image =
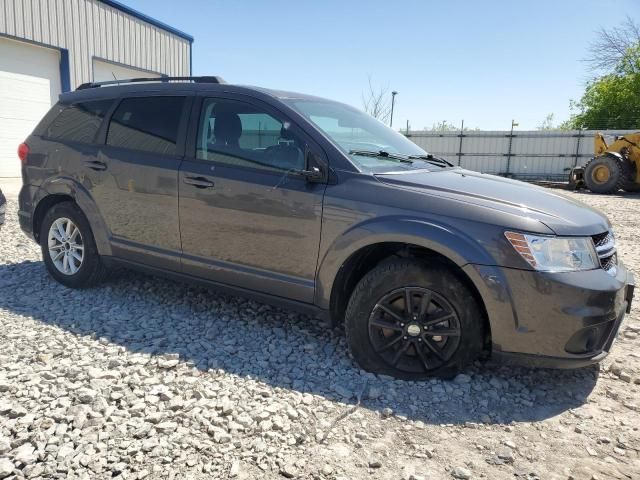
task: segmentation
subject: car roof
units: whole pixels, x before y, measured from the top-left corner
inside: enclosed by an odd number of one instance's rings
[[[74,103],[80,101],[107,99],[118,97],[124,95],[155,95],[165,93],[178,93],[211,92],[211,94],[222,93],[233,93],[246,94],[258,97],[265,96],[281,100],[312,100],[331,101],[320,97],[294,92],[257,87],[222,83],[161,82],[160,82],[120,84],[84,88],[61,94],[59,98],[62,103]]]

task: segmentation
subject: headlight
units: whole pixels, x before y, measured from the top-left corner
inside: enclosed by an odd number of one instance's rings
[[[536,270],[544,271],[563,272],[595,269],[601,266],[591,238],[555,237],[550,237],[510,232],[505,232],[505,236],[519,254]]]

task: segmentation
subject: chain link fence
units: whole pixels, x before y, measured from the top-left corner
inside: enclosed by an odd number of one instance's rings
[[[452,163],[471,170],[511,177],[527,181],[568,181],[569,173],[574,166],[583,165],[593,156],[595,130],[558,131],[554,130],[528,131],[510,131],[470,131],[446,132],[412,131],[404,133],[409,139],[430,153],[446,159]],[[609,143],[617,136],[632,133],[632,130],[602,130]]]

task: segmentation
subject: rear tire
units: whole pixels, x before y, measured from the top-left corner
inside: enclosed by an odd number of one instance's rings
[[[619,160],[612,156],[607,155],[603,155],[592,159],[586,164],[584,171],[584,180],[586,185],[589,190],[595,193],[609,194],[614,193],[623,188],[626,182],[625,172]]]
[[[447,266],[439,263],[428,265],[415,259],[398,259],[384,262],[366,274],[353,291],[346,311],[345,320],[346,337],[353,357],[362,368],[370,372],[388,375],[407,380],[418,380],[434,376],[448,378],[453,377],[481,353],[483,341],[483,317],[480,306],[468,288]],[[411,305],[409,313],[406,308],[407,301]]]
[[[41,224],[40,241],[44,263],[50,276],[60,283],[68,287],[78,289],[90,288],[103,280],[108,271],[101,261],[89,223],[82,211],[72,202],[63,202],[55,205],[46,213]]]

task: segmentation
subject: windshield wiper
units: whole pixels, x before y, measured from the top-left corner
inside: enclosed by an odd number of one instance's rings
[[[443,158],[435,157],[431,154],[425,155],[411,155],[407,157],[410,159],[418,159],[438,165],[445,166],[453,167],[454,165]]]
[[[414,162],[408,157],[397,154],[392,153],[382,150],[377,151],[363,150],[350,150],[349,153],[350,155],[354,155],[374,157],[382,158],[390,161],[394,161],[404,163],[411,164]]]

